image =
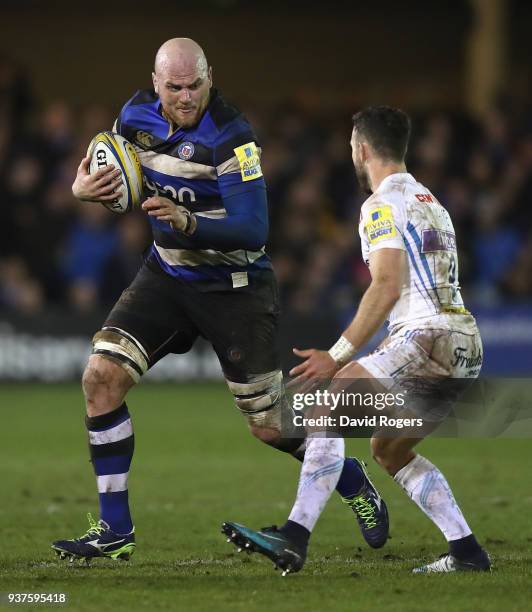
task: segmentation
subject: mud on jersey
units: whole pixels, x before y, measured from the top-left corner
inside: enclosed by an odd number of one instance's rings
[[[406,251],[408,259],[407,274],[403,284],[400,297],[389,316],[390,328],[402,325],[411,321],[430,317],[434,323],[434,317],[448,313],[466,313],[460,292],[458,276],[458,262],[455,231],[449,214],[429,190],[419,183],[408,173],[396,173],[385,178],[375,192],[363,203],[359,228],[363,259],[369,265],[369,254],[381,248],[392,248]],[[442,316],[442,321],[450,318]]]

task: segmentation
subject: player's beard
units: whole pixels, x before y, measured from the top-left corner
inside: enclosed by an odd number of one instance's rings
[[[176,127],[185,129],[193,127],[200,122],[208,104],[209,98],[208,92],[204,98],[197,101],[196,103],[189,106],[178,106],[172,107],[168,110],[167,114],[171,117],[172,121]],[[191,112],[183,113],[178,111],[188,110],[189,108]]]
[[[197,107],[189,107],[191,112],[183,114],[179,112],[183,108],[179,107],[171,107],[163,110],[167,119],[170,119],[175,129],[176,128],[188,128],[192,127],[198,123],[201,117],[201,113],[199,112]]]
[[[361,160],[355,160],[354,164],[356,176],[361,190],[370,195],[372,191],[369,179],[368,173]]]
[[[182,108],[176,109],[175,116],[175,121],[178,126],[184,128],[191,127],[195,125],[199,122],[200,114],[197,107],[186,107]],[[182,112],[184,111],[190,111],[188,112]]]

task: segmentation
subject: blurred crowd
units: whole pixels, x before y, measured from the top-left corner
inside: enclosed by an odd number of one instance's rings
[[[0,309],[33,314],[55,306],[86,312],[109,307],[133,277],[141,261],[141,253],[150,243],[149,227],[141,212],[117,216],[98,205],[80,204],[72,197],[71,186],[78,166],[93,135],[112,126],[116,110],[94,105],[76,109],[60,99],[45,105],[36,102],[24,72],[0,56],[0,200],[3,206],[0,227]],[[277,273],[285,311],[306,314],[351,314],[370,278],[361,257],[358,233],[359,208],[366,196],[358,191],[349,146],[352,108],[338,113],[309,112],[300,105],[286,104],[267,111],[244,107],[263,145],[263,171],[268,183],[271,221],[269,249]],[[433,111],[413,114],[414,131],[408,159],[409,170],[430,189],[449,210],[454,221],[460,252],[460,277],[468,303],[532,300],[532,114],[519,113],[510,100],[500,100],[482,121],[458,112]],[[133,92],[124,92],[125,100]]]

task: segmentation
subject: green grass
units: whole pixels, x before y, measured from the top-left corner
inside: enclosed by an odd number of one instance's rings
[[[223,520],[234,520],[256,527],[285,521],[293,500],[300,468],[297,462],[252,440],[223,385],[145,385],[133,390],[129,402],[136,429],[136,451],[130,479],[130,494],[138,538],[137,552],[130,563],[101,560],[86,568],[59,563],[48,546],[54,538],[79,536],[86,528],[85,512],[97,513],[95,485],[87,454],[81,393],[76,386],[10,385],[0,386],[0,591],[68,592],[70,609],[81,610],[291,610],[419,610],[523,610],[529,608],[532,595],[530,577],[532,561],[532,482],[529,469],[530,441],[521,439],[428,440],[421,450],[447,475],[457,498],[476,533],[493,557],[495,569],[490,575],[412,576],[409,569],[421,561],[432,559],[447,548],[439,532],[389,478],[370,463],[373,478],[387,500],[391,514],[392,538],[384,549],[375,552],[364,545],[350,512],[335,498],[330,502],[313,535],[308,561],[302,573],[282,579],[262,556],[239,556],[218,531]],[[369,460],[367,440],[349,440],[348,451]]]

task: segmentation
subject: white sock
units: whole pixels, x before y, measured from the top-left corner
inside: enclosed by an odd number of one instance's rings
[[[318,433],[307,438],[307,444],[298,487],[297,497],[289,517],[289,520],[299,523],[311,532],[337,484],[343,467],[345,455],[345,446],[343,438],[326,438],[324,433]]]
[[[461,511],[445,478],[438,468],[421,455],[417,455],[413,460],[395,474],[394,479],[423,511],[438,527],[444,535],[447,541],[457,540],[466,537],[472,533]]]

